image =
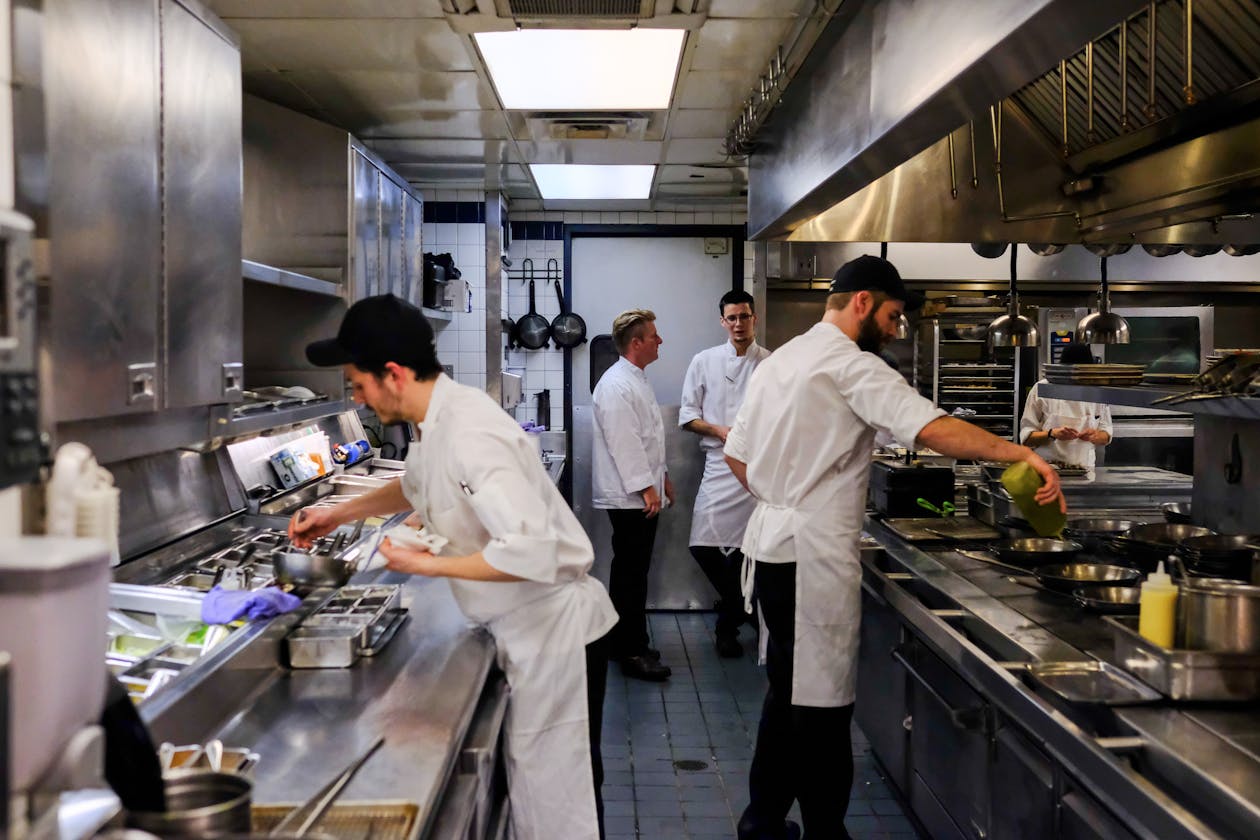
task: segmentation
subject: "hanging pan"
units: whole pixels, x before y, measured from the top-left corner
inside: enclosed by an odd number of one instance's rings
[[[548,340],[550,336],[550,324],[544,317],[537,312],[535,298],[535,282],[533,276],[533,265],[531,260],[525,258],[522,262],[522,267],[528,269],[529,295],[529,309],[526,315],[522,316],[517,323],[517,340],[520,346],[532,350],[540,349],[548,346]]]
[[[551,321],[550,330],[552,339],[557,347],[566,349],[576,347],[586,341],[587,328],[583,319],[575,313],[566,312],[565,303],[560,281],[560,272],[558,263],[554,258],[548,261],[547,276],[553,282],[559,305],[559,314]],[[552,265],[556,266],[556,277],[552,277]]]

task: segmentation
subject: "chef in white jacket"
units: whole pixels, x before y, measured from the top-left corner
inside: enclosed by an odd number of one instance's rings
[[[833,280],[822,321],[780,348],[757,368],[725,448],[727,464],[758,500],[742,545],[750,566],[745,592],[754,590],[767,639],[768,688],[750,774],[750,802],[738,825],[739,840],[780,840],[799,837],[800,827],[785,820],[794,799],[799,801],[808,838],[847,838],[844,822],[853,770],[849,729],[857,687],[855,683],[860,607],[859,545],[873,441],[878,430],[955,457],[1028,462],[1046,479],[1037,499],[1063,504],[1055,471],[1032,451],[943,413],[915,391],[875,353],[896,334],[899,318],[910,297],[893,265],[877,257],[861,257],[839,268]],[[881,686],[868,686],[873,702],[878,703]]]
[[[730,659],[743,654],[737,635],[741,624],[754,621],[744,608],[744,600],[740,592],[741,546],[747,521],[756,503],[725,463],[723,447],[754,369],[771,353],[755,341],[756,319],[753,296],[742,290],[725,292],[719,302],[720,321],[730,340],[702,351],[692,358],[685,375],[679,414],[679,426],[699,436],[706,462],[693,509],[689,542],[690,552],[719,595],[715,638],[718,654]]]
[[[481,390],[456,383],[444,374],[435,354],[433,330],[419,309],[390,295],[362,299],[348,310],[337,337],[308,345],[308,360],[322,366],[343,365],[357,401],[371,407],[384,423],[411,422],[416,430],[403,478],[371,493],[333,507],[304,510],[289,525],[294,542],[301,546],[341,525],[368,516],[415,510],[428,530],[451,541],[437,555],[384,540],[379,547],[394,571],[448,579],[455,599],[467,618],[488,629],[495,639],[498,662],[511,689],[504,738],[512,839],[519,840],[593,839],[602,836],[598,789],[603,777],[598,748],[606,666],[598,642],[617,621],[605,588],[588,574],[594,558],[592,544],[545,471],[535,449],[517,423]]]
[[[1041,397],[1040,390],[1046,379],[1036,382],[1029,392],[1020,426],[1020,440],[1029,447],[1040,450],[1045,458],[1068,465],[1084,467],[1089,478],[1093,479],[1096,460],[1096,447],[1109,444],[1113,436],[1113,424],[1109,405]],[[1062,364],[1091,364],[1094,360],[1088,345],[1070,344],[1063,349],[1060,359]]]

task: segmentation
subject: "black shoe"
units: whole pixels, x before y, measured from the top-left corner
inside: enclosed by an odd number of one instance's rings
[[[743,649],[736,634],[721,634],[716,636],[716,641],[715,645],[719,656],[723,658],[740,658],[743,654]]]
[[[740,821],[737,828],[737,834],[738,840],[801,840],[802,832],[800,825],[790,820],[785,820],[782,831],[771,834],[755,832],[748,818],[744,817]]]
[[[620,659],[620,667],[623,674],[630,677],[647,681],[662,682],[668,679],[672,672],[670,668],[644,655]]]
[[[659,662],[661,658],[661,654],[659,650],[649,647],[645,647],[641,655],[654,661]]]

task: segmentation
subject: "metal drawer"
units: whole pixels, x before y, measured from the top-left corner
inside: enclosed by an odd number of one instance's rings
[[[475,811],[471,835],[480,839],[488,835],[495,801],[505,799],[503,790],[496,790],[496,776],[498,761],[500,736],[510,694],[507,683],[501,675],[491,679],[484,690],[460,755],[458,770],[459,774],[473,777],[477,781]]]
[[[432,827],[427,836],[427,840],[481,840],[472,833],[476,807],[477,779],[470,775],[460,774],[453,777],[448,784]]]

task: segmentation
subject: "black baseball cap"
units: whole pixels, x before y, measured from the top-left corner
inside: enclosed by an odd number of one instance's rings
[[[903,302],[907,311],[914,311],[921,307],[925,299],[923,294],[906,288],[896,268],[888,261],[879,257],[868,255],[863,255],[842,265],[835,273],[828,290],[831,294],[847,292],[866,291],[880,291],[892,298]]]
[[[437,360],[434,329],[419,308],[390,294],[364,298],[353,304],[346,313],[336,337],[309,343],[306,348],[307,359],[314,365],[324,367],[352,364],[364,370],[379,372],[389,361],[412,368],[423,378],[440,366]]]

